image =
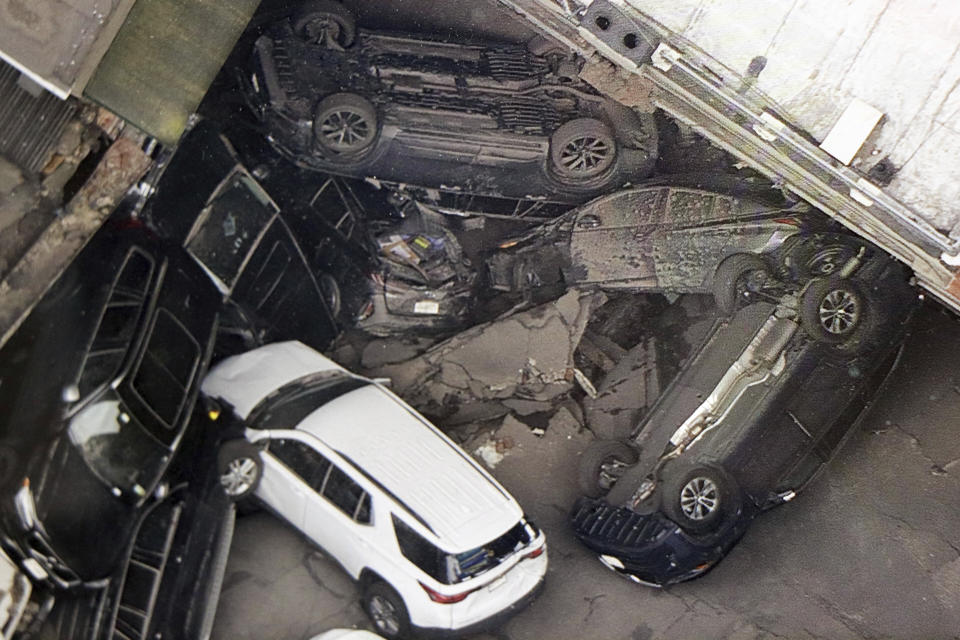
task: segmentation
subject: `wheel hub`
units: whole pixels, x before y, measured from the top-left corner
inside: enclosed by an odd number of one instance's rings
[[[702,520],[714,513],[719,503],[719,491],[716,484],[710,478],[698,477],[689,481],[683,488],[680,495],[680,505],[683,514],[692,520]]]
[[[834,335],[841,335],[849,331],[857,321],[859,316],[859,303],[855,296],[848,291],[835,290],[829,292],[822,300],[818,310],[821,324],[825,330]]]
[[[394,606],[386,599],[378,595],[372,597],[370,601],[370,615],[377,628],[389,635],[393,635],[399,632],[399,622]]]
[[[610,147],[604,140],[593,137],[581,137],[568,142],[564,147],[561,156],[561,162],[565,168],[573,172],[587,173],[594,171],[604,163],[609,156]]]
[[[321,126],[321,133],[331,146],[349,148],[361,145],[370,136],[370,127],[366,120],[361,115],[351,111],[337,111],[329,115]]]
[[[257,465],[255,461],[250,458],[240,458],[230,462],[226,471],[221,475],[220,480],[221,484],[228,495],[233,496],[239,495],[250,489],[255,481]]]

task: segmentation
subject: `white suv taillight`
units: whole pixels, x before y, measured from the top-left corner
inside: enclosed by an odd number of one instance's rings
[[[432,589],[423,583],[418,581],[418,583],[428,595],[432,601],[442,604],[452,604],[462,601],[477,589],[472,589],[458,594],[448,595],[440,593]]]

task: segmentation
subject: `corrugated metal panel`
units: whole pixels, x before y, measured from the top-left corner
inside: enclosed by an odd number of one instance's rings
[[[85,96],[99,103],[166,144],[174,144],[184,131],[190,114],[194,112],[258,5],[258,0],[137,0],[126,20],[84,91]]]
[[[45,91],[36,97],[18,85],[19,71],[6,63],[0,62],[0,153],[26,172],[39,173],[47,163],[62,134],[64,127],[78,108],[73,100],[64,101]]]

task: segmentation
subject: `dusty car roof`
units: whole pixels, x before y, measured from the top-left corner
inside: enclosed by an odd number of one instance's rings
[[[259,402],[273,391],[286,384],[311,373],[336,370],[345,371],[341,366],[298,341],[289,341],[267,345],[243,354],[225,359],[210,369],[201,386],[203,393],[214,398],[221,398],[230,403],[238,416],[245,419]]]
[[[384,486],[430,526],[444,549],[452,552],[472,549],[490,541],[516,524],[522,512],[515,500],[462,450],[400,400],[377,385],[370,385],[350,392],[324,405],[305,419],[298,428],[310,433],[353,462]]]
[[[322,405],[304,419],[297,428],[311,434],[339,453],[384,487],[433,531],[439,546],[450,552],[469,550],[489,542],[517,523],[523,512],[515,499],[461,449],[434,426],[389,391],[372,382]],[[255,405],[277,388],[309,374],[329,370],[346,370],[300,342],[283,342],[269,345],[225,360],[211,369],[202,386],[204,393],[230,402],[241,417],[246,418]]]

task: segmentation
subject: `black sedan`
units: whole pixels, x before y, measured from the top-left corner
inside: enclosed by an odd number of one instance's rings
[[[571,514],[575,534],[606,566],[638,583],[661,586],[689,579],[709,570],[734,546],[758,512],[793,499],[845,442],[898,361],[905,328],[917,301],[902,266],[882,254],[874,254],[851,273],[853,260],[837,274],[810,279],[798,295],[786,293],[778,303],[758,302],[739,309],[718,323],[638,427],[630,442],[597,442],[584,453],[579,474],[584,494]]]
[[[578,77],[578,63],[564,52],[538,56],[523,45],[435,41],[411,34],[379,33],[357,29],[352,14],[341,4],[328,0],[306,1],[288,17],[272,26],[255,42],[252,67],[244,76],[245,92],[274,148],[303,167],[348,176],[374,178],[466,192],[513,197],[549,197],[570,202],[582,201],[651,174],[657,155],[657,133],[652,114],[641,114],[600,95]]]

